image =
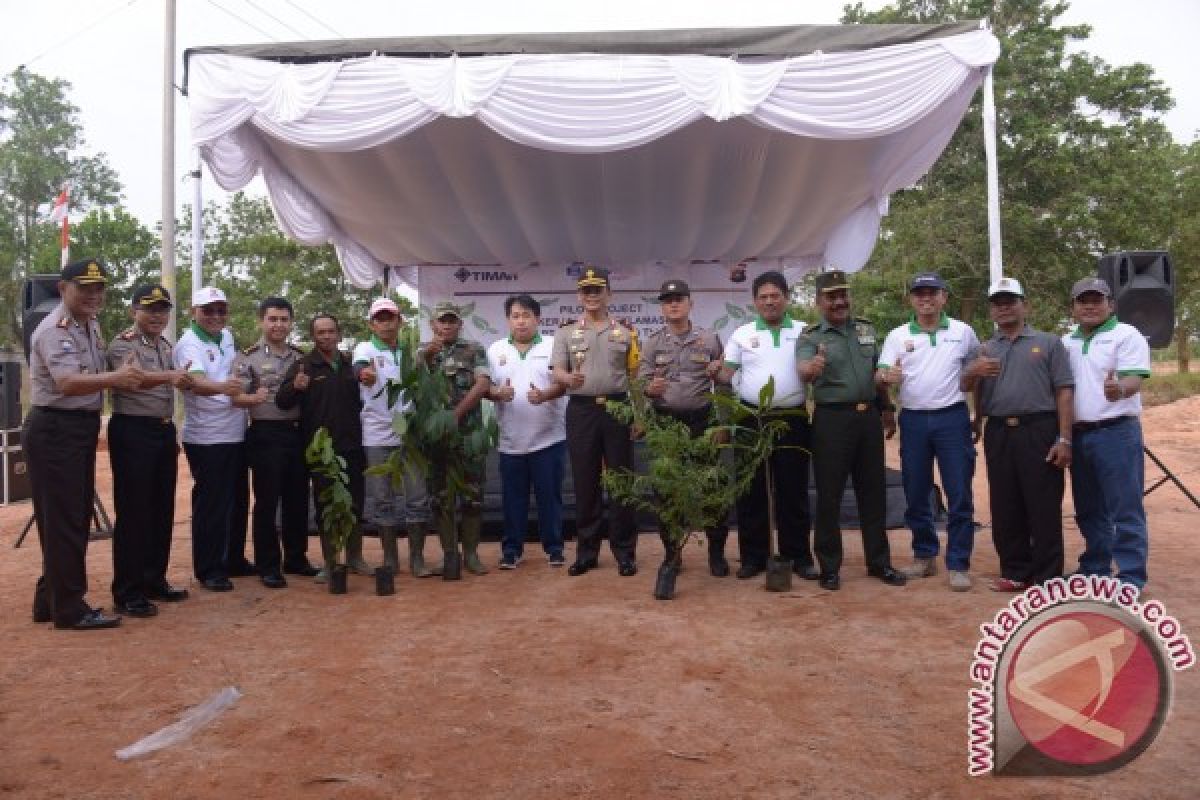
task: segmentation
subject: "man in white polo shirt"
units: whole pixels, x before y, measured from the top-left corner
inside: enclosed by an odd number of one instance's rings
[[[966,357],[980,342],[971,327],[943,312],[948,298],[947,286],[935,271],[917,274],[910,283],[909,300],[914,312],[909,321],[891,331],[884,340],[877,371],[877,381],[897,390],[902,478],[906,499],[905,523],[913,535],[914,564],[903,572],[911,579],[936,575],[939,547],[931,498],[935,458],[947,501],[948,517],[945,562],[952,591],[968,591],[971,585],[969,571],[974,535],[972,484],[975,456],[969,413],[959,382]]]
[[[804,408],[806,390],[796,370],[796,341],[805,326],[788,315],[789,287],[781,272],[763,272],[752,283],[752,295],[759,317],[735,330],[727,343],[719,381],[732,382],[735,393],[746,406],[757,407],[761,388],[774,377],[773,408],[788,409]],[[810,535],[811,522],[808,499],[809,453],[810,430],[807,416],[789,415],[779,417],[788,424],[788,432],[777,440],[771,462],[781,558],[792,559],[794,571],[806,579],[815,580],[819,577],[811,552]],[[736,577],[747,580],[765,571],[769,550],[769,522],[764,464],[757,472],[749,489],[737,502],[738,541],[741,564]]]
[[[406,365],[405,360],[414,356],[404,351],[399,342],[399,332],[404,321],[396,304],[389,298],[381,297],[372,302],[368,314],[368,323],[372,334],[369,340],[357,344],[352,355],[352,362],[360,384],[362,437],[368,467],[382,464],[403,442],[393,426],[394,416],[405,407],[403,394],[398,395],[393,404],[389,404],[386,385],[389,380],[399,380]],[[402,493],[397,493],[388,476],[367,475],[365,479],[365,517],[375,525],[380,537],[386,564],[398,570],[397,534],[400,527],[406,524],[410,549],[410,570],[415,577],[426,577],[441,573],[424,565],[423,544],[431,521],[423,483],[419,477],[406,474]],[[353,570],[367,575],[372,570],[362,557],[361,534],[356,530],[347,545],[347,562]]]
[[[1117,321],[1109,285],[1097,276],[1077,280],[1072,289],[1072,314],[1078,325],[1062,338],[1075,380],[1071,481],[1076,520],[1086,546],[1079,558],[1078,573],[1109,576],[1115,562],[1118,578],[1142,588],[1147,580],[1148,534],[1144,504],[1144,471],[1140,389],[1143,380],[1151,375],[1148,341],[1135,327]]]
[[[505,309],[511,336],[492,343],[487,352],[492,382],[488,397],[495,403],[499,433],[498,445],[503,507],[503,527],[501,569],[514,569],[522,559],[531,486],[536,499],[539,536],[550,565],[558,567],[565,563],[563,551],[561,488],[565,469],[566,446],[564,385],[553,380],[551,365],[553,337],[542,337],[539,332],[540,304],[527,293],[506,298]]]
[[[182,432],[183,445],[194,482],[192,493],[192,545],[194,574],[203,587],[211,591],[229,591],[234,587],[230,579],[230,535],[235,506],[237,482],[244,473],[243,441],[246,429],[246,412],[232,404],[232,398],[242,392],[243,382],[231,373],[236,353],[232,334],[225,326],[228,316],[228,302],[222,290],[207,286],[192,293],[192,325],[180,336],[174,351],[175,367],[189,371],[193,379],[193,387],[184,393],[185,415]]]

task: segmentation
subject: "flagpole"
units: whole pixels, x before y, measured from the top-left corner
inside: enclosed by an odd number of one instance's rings
[[[61,224],[60,245],[61,252],[60,259],[60,267],[66,267],[70,262],[69,229],[69,184],[64,184],[62,188],[63,208]]]
[[[164,50],[164,64],[162,94],[163,109],[162,140],[161,210],[162,232],[161,236],[162,284],[175,300],[175,309],[180,309],[180,301],[176,289],[175,238],[175,74],[176,24],[176,0],[165,0]],[[175,313],[168,317],[167,336],[174,340],[176,327]]]

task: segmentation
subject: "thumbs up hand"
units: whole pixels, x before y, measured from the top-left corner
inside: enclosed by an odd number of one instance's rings
[[[653,378],[645,385],[644,393],[652,397],[660,397],[665,394],[667,383],[664,369],[657,369]]]
[[[515,392],[511,384],[511,378],[505,379],[504,384],[494,389],[492,399],[497,402],[511,402],[514,398]]]
[[[1109,402],[1117,402],[1125,397],[1124,391],[1116,375],[1115,371],[1110,370],[1103,384],[1103,389],[1105,397]]]
[[[804,370],[803,378],[808,381],[811,381],[822,375],[826,366],[826,347],[824,343],[819,343],[814,357],[808,361]]]
[[[293,386],[296,391],[305,391],[310,385],[311,379],[307,372],[307,364],[301,364],[299,370],[293,379]]]
[[[190,371],[193,362],[189,360],[182,370],[174,370],[171,383],[176,389],[183,390],[187,390],[192,389],[195,383]]]
[[[884,371],[884,381],[890,386],[898,386],[903,380],[904,376],[902,366],[901,357],[897,356],[894,365]]]
[[[540,405],[544,400],[544,396],[542,390],[538,388],[535,384],[531,382],[527,395],[527,399],[531,405]]]
[[[137,363],[134,352],[130,351],[123,360],[119,369],[114,372],[114,387],[124,390],[134,390],[139,388],[145,377],[145,373]]]
[[[971,364],[968,368],[968,373],[976,377],[998,377],[1001,371],[1001,362],[996,358],[991,355],[989,349],[990,345],[986,342],[980,348],[978,357]]]

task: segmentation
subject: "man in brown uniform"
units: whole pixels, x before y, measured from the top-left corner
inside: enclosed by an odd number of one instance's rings
[[[299,407],[284,410],[276,404],[275,397],[287,373],[304,353],[287,342],[292,329],[293,306],[284,298],[269,297],[260,302],[258,314],[262,335],[258,342],[238,355],[233,364],[233,374],[244,381],[245,393],[233,399],[234,405],[247,409],[250,422],[245,439],[247,460],[251,471],[255,500],[252,516],[252,529],[256,564],[263,585],[269,588],[284,588],[287,584],[282,572],[312,577],[319,571],[307,560],[308,524],[308,484],[304,453],[306,443],[301,434]],[[280,534],[275,525],[277,509],[282,509],[282,564],[280,554]]]
[[[43,562],[43,574],[38,578],[33,603],[34,623],[53,622],[56,628],[87,630],[119,626],[120,616],[110,616],[86,604],[86,552],[94,499],[95,461],[104,389],[140,387],[146,375],[138,365],[125,362],[116,372],[105,371],[104,346],[95,318],[103,304],[108,275],[99,260],[87,259],[64,266],[57,287],[63,301],[43,319],[31,336],[29,353],[32,408],[25,422],[23,435],[32,488],[33,504]]]
[[[112,412],[106,433],[112,467],[115,520],[113,536],[113,597],[118,611],[127,616],[150,617],[158,613],[153,600],[179,602],[188,596],[187,590],[170,587],[166,578],[174,519],[178,446],[174,417],[174,387],[190,388],[194,383],[186,369],[173,369],[172,344],[162,334],[169,320],[172,303],[168,291],[160,285],[143,285],[134,289],[131,311],[134,324],[114,338],[107,350],[107,369],[115,371],[128,361],[140,367],[146,373],[140,389],[112,389]]]
[[[603,467],[633,469],[633,452],[630,428],[614,419],[605,408],[606,400],[626,400],[629,378],[638,367],[639,351],[636,331],[609,317],[608,308],[611,295],[608,270],[588,266],[578,280],[578,297],[584,312],[580,319],[563,327],[555,338],[551,361],[556,381],[566,386],[569,398],[566,414],[567,449],[571,463],[576,501],[577,544],[575,561],[567,571],[575,577],[597,567],[600,541],[601,491],[600,480]],[[621,576],[636,575],[636,530],[633,510],[619,504],[610,509],[609,542]]]
[[[641,355],[638,378],[647,381],[645,392],[658,412],[682,421],[689,429],[693,438],[701,436],[710,425],[712,405],[709,395],[714,389],[714,378],[719,374],[722,363],[723,346],[717,333],[693,325],[690,315],[693,306],[689,286],[683,280],[668,280],[662,284],[658,298],[666,325],[648,337]],[[723,554],[729,528],[722,524],[707,530],[710,572],[715,576],[722,577],[729,575],[729,565]],[[679,543],[667,541],[664,533],[665,560],[672,560],[678,553]]]

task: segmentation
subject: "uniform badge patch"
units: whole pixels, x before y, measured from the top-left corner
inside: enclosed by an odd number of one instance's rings
[[[498,359],[498,366],[505,366],[507,362],[507,359],[505,355],[500,355]]]
[[[759,340],[757,336],[750,337],[749,343],[752,348],[759,348]]]
[[[68,353],[73,352],[73,343],[69,340],[65,339],[61,341],[61,346],[63,351]]]
[[[905,345],[905,352],[913,352],[915,349],[915,343],[911,340],[906,340]]]

